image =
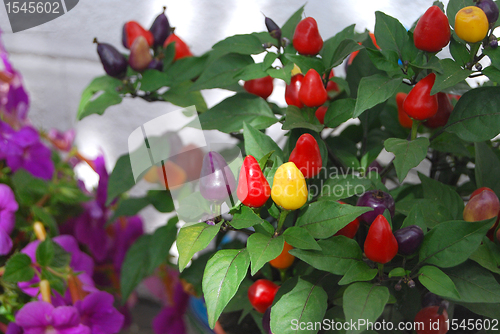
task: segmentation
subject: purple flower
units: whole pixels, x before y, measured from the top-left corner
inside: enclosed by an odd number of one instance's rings
[[[186,334],[186,327],[183,318],[183,316],[187,309],[189,300],[189,295],[184,292],[182,285],[179,281],[175,287],[174,296],[174,305],[166,307],[157,315],[153,321],[153,329],[156,334]]]
[[[75,136],[75,130],[73,129],[63,132],[53,128],[54,129],[49,130],[47,136],[54,146],[63,151],[67,152],[71,150],[72,146]]]
[[[51,304],[43,301],[37,301],[26,304],[16,315],[16,324],[22,328],[25,334],[92,334],[91,330],[80,322],[80,317],[76,308],[71,306],[67,306],[55,307]]]
[[[8,124],[4,123],[0,125],[0,148],[1,152],[0,157],[6,159],[8,166],[15,172],[22,167],[36,177],[48,180],[51,178],[54,172],[54,165],[51,159],[51,151],[41,143],[38,132],[30,126],[26,126],[15,132]]]
[[[116,271],[120,272],[122,264],[125,258],[126,253],[132,245],[144,232],[142,219],[138,216],[134,216],[132,217],[122,218],[116,222],[110,227],[112,230],[112,246],[110,251],[113,263]]]
[[[123,325],[124,321],[124,316],[113,307],[114,298],[111,294],[101,291],[86,296],[82,301],[76,301],[75,306],[79,312],[82,323],[90,328],[92,334],[113,334],[119,332]]]
[[[15,224],[15,213],[18,209],[18,203],[16,202],[14,194],[10,187],[4,184],[0,184],[0,255],[7,255],[11,250],[13,245],[10,236],[14,228]]]
[[[8,324],[7,330],[5,334],[23,334],[23,329],[16,324],[15,322],[12,322]]]

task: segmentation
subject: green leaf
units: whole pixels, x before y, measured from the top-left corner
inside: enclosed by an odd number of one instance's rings
[[[442,223],[427,233],[421,246],[419,254],[419,259],[421,263],[433,264],[442,268],[446,268],[455,266],[467,260],[470,255],[477,249],[486,233],[493,223],[493,219],[477,222],[453,221]]]
[[[408,42],[409,37],[407,31],[404,27],[398,20],[379,11],[376,11],[375,14],[376,20],[374,33],[377,43],[382,50],[392,50],[398,53],[401,58],[403,54],[403,50]]]
[[[454,133],[460,138],[469,142],[479,142],[489,140],[498,135],[500,127],[500,87],[480,87],[464,93],[455,106],[444,129],[449,132]]]
[[[389,50],[382,52],[378,50],[367,49],[368,54],[371,60],[376,67],[380,70],[388,72],[389,76],[393,77],[393,73],[399,76],[403,75],[401,68],[398,63],[399,58],[398,54],[394,51]]]
[[[196,252],[200,251],[206,248],[219,231],[222,223],[219,223],[215,225],[209,225],[205,223],[199,223],[193,225],[187,226],[180,229],[177,239],[177,247],[179,255],[179,270],[181,273]]]
[[[247,55],[263,53],[264,49],[260,41],[257,37],[251,34],[247,34],[243,35],[234,35],[227,38],[217,43],[212,48],[218,52],[229,53],[235,53]]]
[[[142,76],[140,88],[143,91],[152,92],[157,90],[160,88],[171,85],[170,76],[166,73],[157,70],[151,69],[147,69],[141,74]]]
[[[496,274],[500,274],[500,249],[492,242],[488,238],[483,238],[483,242],[477,249],[477,250],[468,258],[476,262],[485,268]]]
[[[222,56],[214,60],[210,61],[210,58],[206,65],[205,69],[196,81],[190,88],[193,91],[198,91],[203,89],[224,88],[238,82],[238,78],[235,78],[236,73],[246,66],[255,62],[253,60],[250,55],[244,55],[231,53]]]
[[[129,249],[126,255],[121,269],[120,284],[121,294],[125,302],[128,298],[128,297],[139,283],[148,275],[149,261],[149,249],[152,237],[151,235],[142,235]]]
[[[352,321],[357,323],[359,319],[363,319],[367,322],[375,322],[382,313],[389,299],[390,295],[388,288],[384,286],[375,285],[360,282],[351,284],[345,291],[343,295],[343,304],[345,319],[348,323]],[[366,328],[361,326],[346,332],[347,333],[362,333]]]
[[[242,229],[251,227],[260,224],[264,221],[250,208],[242,205],[239,211],[233,214],[233,218],[229,224],[237,229]]]
[[[486,187],[491,189],[500,197],[500,179],[497,174],[500,169],[500,161],[498,157],[486,143],[482,142],[483,143],[475,143],[475,170],[476,184],[477,188]]]
[[[202,282],[204,297],[207,305],[208,321],[211,328],[214,328],[215,323],[226,306],[236,293],[241,283],[245,277],[250,263],[250,258],[246,249],[238,250],[222,250],[217,252],[208,262],[205,269]]]
[[[339,99],[332,102],[329,106],[327,111],[325,115],[324,122],[325,125],[331,128],[335,128],[343,123],[348,120],[351,119],[355,109],[356,101],[355,99],[348,98],[346,99]]]
[[[331,68],[335,66],[332,66],[333,57],[341,42],[347,39],[354,39],[356,35],[354,30],[355,26],[354,24],[345,28],[334,36],[324,41],[323,47],[320,52],[325,68]]]
[[[164,70],[166,75],[169,79],[170,84],[168,85],[173,85],[179,83],[199,77],[203,70],[204,70],[207,63],[208,57],[207,55],[204,55],[200,57],[187,57],[176,60],[171,66]]]
[[[393,269],[388,273],[389,278],[396,277],[403,277],[407,275],[407,273],[405,269],[401,267],[398,267]]]
[[[65,268],[70,264],[71,258],[71,254],[66,251],[58,244],[54,242],[53,241],[53,246],[54,254],[49,266],[53,268]]]
[[[58,235],[59,235],[59,229],[56,221],[54,217],[48,212],[47,208],[43,207],[41,207],[34,205],[36,206],[31,206],[31,209],[34,216],[34,218],[39,220],[47,227],[49,227],[47,232],[50,237],[54,237]]]
[[[361,177],[358,175],[341,175],[331,174],[325,182],[322,188],[321,195],[320,199],[324,200],[334,201],[343,199],[351,197],[355,195],[359,195],[373,188],[373,184],[371,180],[367,178]]]
[[[186,81],[175,86],[173,86],[166,92],[161,95],[163,99],[175,105],[182,107],[188,107],[194,105],[198,112],[204,112],[207,110],[207,106],[203,97],[200,91],[192,91],[191,88],[194,84],[190,81]]]
[[[254,233],[248,238],[247,242],[247,246],[248,252],[250,256],[251,262],[251,276],[255,275],[265,264],[271,260],[275,259],[282,252],[284,245],[284,237],[282,236],[275,237],[262,234],[258,233]]]
[[[189,267],[184,269],[184,270],[179,276],[179,278],[184,279],[189,283],[192,284],[196,294],[198,296],[202,295],[202,286],[203,274],[205,270],[207,262],[214,253],[215,252],[207,252],[194,259]]]
[[[300,109],[295,106],[288,106],[286,114],[285,122],[282,127],[283,130],[289,130],[293,129],[300,128],[310,129],[319,133],[324,127],[318,120],[315,116],[315,110],[310,110]]]
[[[46,240],[40,243],[36,249],[36,261],[39,265],[43,267],[48,266],[52,261],[54,257],[55,253],[54,247],[53,243],[51,239],[46,239]]]
[[[469,303],[500,303],[500,285],[497,281],[492,273],[471,261],[467,261],[459,266],[452,268],[446,269],[445,272],[451,279],[454,283],[461,297],[457,301]],[[452,297],[448,299],[454,300]]]
[[[500,81],[500,69],[496,68],[498,67],[491,66],[487,66],[489,67],[484,68],[481,72],[490,79],[490,81],[494,82],[495,83],[499,83]]]
[[[430,147],[435,150],[440,152],[451,153],[462,156],[471,157],[470,151],[466,147],[468,143],[461,139],[456,135],[452,133],[444,132],[442,134],[432,140]]]
[[[171,218],[165,226],[158,228],[153,235],[144,235],[137,239],[127,252],[122,266],[120,278],[120,284],[123,300],[127,300],[130,294],[141,281],[145,278],[153,273],[157,267],[167,259],[170,249],[176,237],[177,232],[176,223],[178,218]]]
[[[120,201],[109,222],[114,222],[118,217],[125,216],[131,216],[135,215],[143,209],[150,204],[150,202],[147,197],[141,197],[137,198],[128,198],[120,200]]]
[[[402,226],[403,227],[415,224],[421,226],[425,232],[426,227],[433,228],[441,223],[455,219],[448,209],[441,204],[431,199],[410,199],[401,201],[396,204],[396,210],[408,216],[405,220]]]
[[[443,68],[443,73],[437,73],[435,81],[431,91],[431,95],[433,95],[448,88],[453,86],[466,79],[472,72],[471,70],[464,69],[457,63],[451,59],[444,59],[440,61]]]
[[[393,153],[395,155],[394,164],[399,181],[402,182],[406,177],[409,171],[420,164],[426,157],[428,148],[430,144],[429,139],[424,137],[420,137],[410,141],[405,139],[391,138],[387,139],[384,143],[386,150]]]
[[[239,93],[226,99],[199,116],[201,127],[205,130],[218,130],[226,133],[237,132],[242,129],[245,122],[256,129],[264,129],[277,122],[276,118],[269,106],[265,100],[255,95],[246,93]]]
[[[299,227],[293,226],[286,229],[283,234],[286,242],[295,248],[302,249],[321,250],[321,248],[313,237],[309,233],[306,229],[301,228]]]
[[[291,78],[291,72],[294,67],[294,65],[292,62],[288,62],[284,67],[274,68],[270,68],[266,70],[267,74],[271,76],[273,78],[281,79],[281,80],[285,81],[286,84],[290,84]]]
[[[129,154],[125,154],[120,157],[117,161],[115,166],[109,178],[108,184],[106,205],[108,205],[118,196],[124,193],[134,186],[135,184],[134,176],[132,170]]]
[[[286,54],[285,57],[300,68],[302,73],[306,73],[310,70],[308,69],[313,69],[321,75],[325,72],[325,66],[324,66],[322,61],[318,58],[299,55]]]
[[[45,268],[42,268],[41,273],[42,279],[48,280],[51,288],[52,289],[56,291],[61,295],[64,295],[67,289],[66,283],[64,279],[62,277],[56,276],[56,275]]]
[[[470,53],[467,48],[466,45],[458,41],[452,36],[449,46],[450,52],[453,58],[459,66],[464,66],[470,59]]]
[[[419,270],[418,274],[418,278],[421,284],[425,287],[431,292],[445,298],[449,298],[460,299],[460,295],[455,286],[452,280],[442,271],[436,267],[432,266],[424,266]]]
[[[459,220],[463,218],[463,214],[464,204],[462,199],[458,193],[451,187],[440,182],[432,179],[420,173],[419,172],[419,177],[421,181],[425,198],[441,205],[442,208],[444,208],[445,215],[449,215],[454,218],[452,219]]]
[[[5,266],[5,271],[2,277],[4,281],[13,283],[22,282],[26,282],[31,280],[35,274],[34,270],[31,266],[32,263],[30,257],[25,254],[17,253],[12,256],[7,262]]]
[[[354,282],[363,281],[369,281],[373,279],[378,274],[378,270],[374,268],[370,268],[365,262],[360,261],[351,266],[346,273],[338,283],[340,285],[346,285]]]
[[[362,252],[357,242],[344,236],[336,236],[331,238],[323,240],[319,240],[318,243],[322,250],[322,251],[294,249],[288,252],[315,268],[332,273],[336,275],[345,275],[351,266],[362,260]]]
[[[294,32],[297,25],[302,19],[302,15],[304,10],[304,5],[297,10],[286,22],[281,28],[282,33],[282,37],[288,38],[291,41],[293,37]]]
[[[425,216],[424,215],[424,210],[427,211],[428,207],[426,208],[418,204],[414,204],[416,205],[413,205],[408,215],[404,221],[401,227],[402,228],[407,227],[412,225],[416,225],[421,227],[423,231],[427,231],[427,221]],[[433,226],[428,226],[433,228],[436,224]]]
[[[353,52],[360,50],[364,48],[364,46],[358,44],[358,43],[351,39],[348,39],[341,41],[334,53],[330,62],[330,67],[335,67],[341,64],[347,56],[348,56]]]
[[[495,305],[490,303],[465,303],[461,302],[457,304],[459,304],[465,307],[471,311],[477,314],[494,319],[500,319],[500,309],[499,305]],[[483,324],[487,324],[486,320]],[[491,327],[491,321],[490,323],[490,329]]]
[[[166,190],[150,190],[147,194],[147,198],[151,204],[155,207],[155,209],[162,213],[172,212],[175,208],[170,192]]]
[[[153,273],[160,264],[167,261],[169,254],[171,248],[176,239],[177,235],[177,229],[176,224],[178,221],[177,217],[174,217],[169,220],[167,224],[156,229],[151,239],[151,243],[149,246],[149,265],[147,271],[149,273]]]
[[[35,177],[24,169],[19,169],[12,177],[13,188],[17,199],[19,199],[20,204],[28,205],[29,206],[33,205],[45,194],[49,192],[49,186],[47,181],[40,179]]]
[[[246,66],[239,71],[235,74],[235,78],[239,80],[249,81],[250,80],[262,78],[267,76],[268,75],[265,71],[270,67],[264,68],[263,67],[263,63],[254,63]]]
[[[277,145],[275,141],[264,133],[255,129],[255,128],[245,123],[243,125],[243,133],[244,139],[245,151],[247,155],[251,155],[258,161],[271,151],[283,161],[284,161],[283,153],[280,147]]]
[[[345,204],[341,204],[334,201],[319,201],[308,205],[301,213],[295,225],[304,228],[315,238],[320,239],[324,239],[329,238],[362,214],[368,211],[371,211],[371,208],[363,207],[358,207]]]
[[[384,102],[394,95],[398,90],[402,82],[401,78],[392,79],[378,74],[361,78],[361,80],[358,89],[356,103],[352,118],[355,118],[361,115],[365,111],[379,104]]]
[[[299,323],[314,323],[322,321],[327,308],[327,301],[328,297],[326,293],[320,285],[311,283],[299,277],[299,280],[295,287],[289,292],[283,295],[275,305],[271,308],[271,328],[272,332],[281,334],[304,333],[309,333],[311,334],[319,332],[316,330],[299,330],[292,325],[296,322]]]
[[[118,91],[123,84],[122,81],[106,75],[106,76],[97,77],[86,87],[82,94],[77,113],[77,119],[80,120],[90,115],[95,114],[102,115],[108,107],[121,103],[122,99]]]

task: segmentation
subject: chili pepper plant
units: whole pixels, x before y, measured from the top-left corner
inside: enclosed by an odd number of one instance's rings
[[[189,153],[189,164],[173,159],[152,168],[143,178],[160,186],[162,171],[174,176],[163,182],[162,196],[129,197],[125,193],[135,185],[129,154],[120,157],[107,182],[107,204],[114,218],[134,215],[150,203],[163,212],[173,212],[176,205],[173,196],[184,182],[199,179],[199,199],[210,202],[206,214],[184,219],[178,232],[173,220],[164,231],[139,237],[127,251],[115,289],[122,302],[127,301],[137,286],[160,266],[178,271],[184,292],[205,298],[209,327],[224,328],[224,314],[254,322],[254,333],[327,333],[339,328],[348,333],[425,333],[472,330],[491,333],[500,327],[500,245],[498,224],[500,185],[498,174],[500,170],[500,52],[494,30],[498,25],[498,8],[492,0],[450,0],[445,6],[437,0],[408,31],[397,18],[375,11],[375,31],[360,31],[353,24],[331,36],[321,36],[321,27],[329,24],[305,16],[302,6],[284,23],[265,18],[266,31],[231,36],[217,43],[203,55],[192,55],[189,42],[173,34],[166,18],[157,19],[150,32],[131,20],[123,28],[123,44],[131,53],[123,54],[114,46],[99,41],[97,50],[106,74],[93,80],[84,91],[77,114],[79,119],[98,114],[130,97],[152,102],[168,102],[182,107],[195,106],[202,130],[217,130],[237,140],[244,159],[236,169],[222,152],[207,152],[169,136],[170,150]],[[201,91],[218,88],[234,93],[215,105],[206,105]],[[7,262],[3,279],[21,283],[33,277],[13,269]],[[277,81],[285,82],[286,90],[281,103],[267,101]],[[268,128],[277,123],[286,134],[286,142],[279,146],[269,135]],[[402,330],[380,325],[405,321],[426,323],[420,328]],[[177,261],[165,255],[175,239],[179,256]],[[43,220],[44,212],[37,209],[32,214]],[[41,277],[52,278],[42,265]],[[430,321],[438,320],[439,328],[430,328]],[[226,214],[220,214],[223,203],[228,209]],[[471,83],[473,78],[482,78],[481,83]]]

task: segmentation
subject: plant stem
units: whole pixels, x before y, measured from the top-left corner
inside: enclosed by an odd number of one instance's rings
[[[384,271],[384,264],[380,263],[378,263],[378,269],[379,279],[381,280],[383,279]]]
[[[277,235],[282,232],[283,225],[287,216],[291,211],[289,210],[282,210],[280,214],[280,215],[279,219],[278,224],[275,235]]]
[[[421,122],[422,121],[417,120],[413,120],[411,132],[411,140],[415,140],[417,137],[418,128]]]
[[[282,283],[284,283],[286,281],[287,277],[287,269],[282,269],[278,270],[280,271],[280,278]]]

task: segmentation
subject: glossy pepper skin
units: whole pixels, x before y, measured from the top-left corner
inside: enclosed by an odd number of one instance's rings
[[[163,7],[163,12],[157,16],[149,30],[152,34],[154,39],[154,47],[162,46],[165,41],[171,32],[171,28],[168,19],[165,14],[166,7]]]
[[[425,120],[430,118],[436,114],[438,109],[438,104],[437,95],[430,95],[430,93],[435,81],[435,74],[431,73],[419,81],[412,89],[404,101],[403,106],[404,111],[412,118],[418,120]]]
[[[417,225],[410,225],[410,226],[400,229],[394,232],[394,235],[397,241],[398,245],[398,252],[403,255],[410,255],[414,253],[418,249],[421,244],[423,240],[424,236],[423,230]]]
[[[273,79],[270,75],[265,77],[246,81],[244,84],[244,89],[248,92],[255,95],[262,97],[264,99],[266,99],[272,94],[274,86],[273,85]]]
[[[458,11],[455,17],[455,31],[458,37],[469,43],[475,43],[483,40],[486,36],[489,28],[489,24],[488,19],[485,13],[481,8],[474,6],[468,6]]]
[[[430,306],[424,308],[419,311],[415,317],[414,322],[422,323],[424,325],[415,330],[417,334],[444,334],[448,332],[448,325],[446,321],[449,319],[447,312],[444,308],[441,310],[441,314],[439,314],[439,306]]]
[[[299,96],[299,92],[302,85],[302,82],[304,78],[303,74],[299,73],[292,76],[291,81],[289,85],[286,85],[285,94],[285,100],[288,105],[293,105],[299,108],[301,108],[305,105],[300,101]]]
[[[300,170],[306,179],[312,178],[317,175],[320,171],[322,166],[322,162],[321,153],[317,142],[313,136],[307,133],[300,136],[296,143],[296,145],[290,155],[289,160],[294,163],[296,167]]]
[[[330,73],[328,78],[329,80],[326,88],[327,92],[332,92],[330,91],[339,92],[339,88],[336,82],[332,81],[330,81],[331,78],[335,76],[334,69],[332,69]]]
[[[102,64],[105,71],[108,75],[119,79],[123,79],[126,75],[127,69],[128,64],[126,58],[113,46],[109,44],[105,43],[98,43],[96,39],[95,41],[98,45],[97,48],[97,52],[100,58]]]
[[[238,199],[246,206],[257,208],[265,204],[269,197],[270,197],[271,191],[269,184],[267,180],[262,172],[258,162],[252,155],[248,155],[243,162],[238,182],[237,193]]]
[[[371,190],[366,192],[361,196],[359,198],[356,205],[359,206],[363,206],[373,208],[373,211],[366,212],[360,216],[360,219],[368,224],[372,224],[372,223],[378,216],[383,214],[386,209],[390,212],[391,218],[394,217],[395,211],[395,202],[393,198],[389,193],[379,190]]]
[[[499,11],[498,7],[494,1],[490,0],[479,0],[476,4],[476,6],[482,9],[485,13],[487,17],[490,24],[495,24],[498,19],[499,15]]]
[[[295,259],[295,256],[291,255],[289,252],[293,247],[285,241],[283,250],[279,256],[269,262],[272,267],[279,269],[286,269],[290,267],[293,263]]]
[[[325,106],[321,106],[316,110],[315,115],[315,116],[321,124],[324,124],[324,120],[326,113],[328,109],[329,108]]]
[[[271,36],[272,37],[278,40],[280,40],[282,35],[281,29],[280,28],[273,20],[268,17],[265,17],[265,24],[267,29]]]
[[[367,258],[374,262],[385,264],[392,260],[398,252],[398,243],[387,220],[383,215],[379,215],[373,222],[370,227],[364,245],[364,251]]]
[[[441,92],[437,93],[438,105],[438,110],[436,114],[423,123],[424,125],[432,129],[444,126],[447,123],[453,109],[453,106],[447,94]]]
[[[307,186],[303,175],[293,162],[287,162],[280,166],[277,170],[274,177],[271,192],[271,196],[273,200],[277,205],[286,210],[295,210],[300,208],[307,202],[308,194]]]
[[[248,298],[251,304],[258,312],[263,313],[265,312],[267,308],[271,306],[274,300],[275,295],[279,288],[279,286],[270,281],[266,279],[259,279],[252,284],[248,290]]]
[[[153,46],[154,40],[153,34],[149,31],[144,29],[138,22],[134,21],[130,21],[125,23],[123,27],[122,38],[122,43],[125,48],[130,49],[130,48],[137,37],[142,36],[145,38],[149,46]]]
[[[404,100],[405,100],[408,94],[400,92],[401,93],[397,93],[396,97],[396,101],[398,112],[398,118],[400,125],[404,127],[405,128],[411,129],[412,127],[413,122],[412,120],[404,110],[403,107]]]
[[[200,194],[207,200],[217,202],[222,202],[233,193],[236,187],[236,182],[233,174],[227,163],[219,153],[210,150],[203,159],[202,167],[200,175]]]
[[[302,80],[302,84],[299,91],[299,99],[305,106],[310,107],[318,107],[325,103],[328,98],[327,92],[323,84],[321,77],[317,71],[311,68],[306,74]]]
[[[359,218],[357,218],[351,222],[343,228],[337,232],[334,236],[337,236],[342,235],[347,237],[351,239],[353,239],[357,232],[359,228],[360,222]],[[337,201],[341,204],[347,204],[341,201]]]
[[[165,41],[163,47],[167,47],[168,44],[175,42],[175,53],[174,60],[176,60],[187,57],[193,56],[193,55],[190,50],[186,43],[179,37],[174,33],[171,33]]]
[[[310,55],[314,56],[322,49],[323,45],[323,40],[319,33],[317,23],[315,19],[311,17],[307,17],[298,23],[295,30],[293,38],[293,45],[296,50],[302,55]]]
[[[431,52],[438,52],[450,42],[451,32],[448,19],[446,16],[438,6],[431,6],[422,16],[419,20],[415,28],[413,36],[415,46],[420,50]]]
[[[131,68],[137,71],[142,71],[146,69],[149,65],[153,59],[150,50],[149,46],[146,40],[142,35],[135,39],[135,40],[130,48],[129,64]]]

